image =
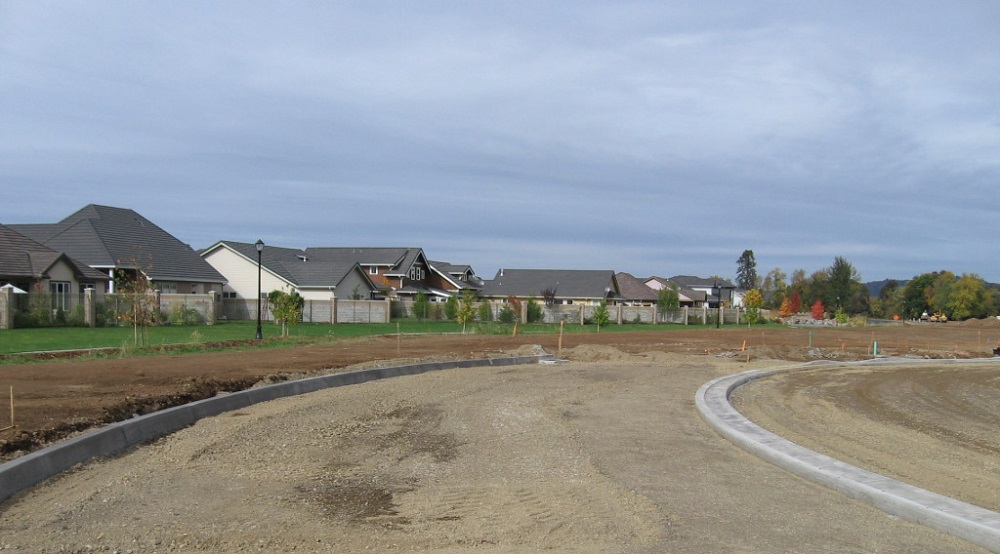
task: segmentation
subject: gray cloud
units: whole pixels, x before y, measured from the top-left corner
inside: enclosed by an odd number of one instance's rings
[[[458,6],[446,3],[116,3],[79,5],[0,1],[0,178],[9,199],[0,204],[0,223],[56,221],[90,202],[133,208],[197,248],[221,239],[257,240],[284,246],[349,245],[418,245],[434,258],[471,263],[485,276],[502,267],[610,268],[642,275],[732,275],[741,250],[754,249],[760,269],[817,270],[843,255],[868,279],[900,278],[944,268],[1000,280],[998,253],[988,231],[1000,206],[995,187],[1000,170],[1000,9],[990,2],[807,5],[799,3],[495,3]]]

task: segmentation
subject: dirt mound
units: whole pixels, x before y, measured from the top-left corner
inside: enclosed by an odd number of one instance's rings
[[[975,328],[994,329],[1000,329],[1000,319],[993,317],[986,317],[988,318],[976,319],[971,319],[959,322],[956,324],[962,326]]]

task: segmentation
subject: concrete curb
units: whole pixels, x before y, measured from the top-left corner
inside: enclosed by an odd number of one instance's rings
[[[438,370],[475,367],[520,365],[535,363],[553,357],[546,354],[505,358],[435,362],[344,372],[285,382],[210,398],[152,413],[109,425],[66,440],[0,465],[0,503],[26,489],[79,464],[98,458],[119,454],[131,447],[188,427],[200,419],[243,408],[258,403],[330,388],[407,375],[414,375]]]
[[[729,401],[731,392],[745,383],[771,375],[778,371],[749,371],[716,379],[702,386],[696,396],[696,407],[705,421],[727,439],[748,452],[795,474],[907,520],[926,525],[978,545],[994,553],[1000,553],[1000,514],[910,485],[851,465],[802,447],[778,436],[753,423],[736,411]],[[806,364],[800,367],[820,365],[841,366],[868,365],[906,365],[954,363],[997,363],[997,359],[965,360],[923,360],[892,358],[853,363],[822,362]]]

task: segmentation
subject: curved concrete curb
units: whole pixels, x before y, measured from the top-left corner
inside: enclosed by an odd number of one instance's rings
[[[505,358],[425,363],[345,372],[280,383],[210,398],[118,422],[67,440],[0,465],[0,504],[23,490],[76,465],[98,458],[118,454],[133,446],[168,434],[189,426],[203,418],[246,407],[254,404],[329,388],[406,375],[413,375],[437,370],[474,367],[519,365],[536,363],[544,359],[552,359],[551,354]]]
[[[978,545],[994,553],[1000,553],[1000,514],[919,488],[851,465],[807,449],[780,437],[753,423],[739,413],[729,402],[731,392],[745,383],[774,374],[776,371],[750,371],[716,379],[702,386],[696,395],[696,406],[704,420],[723,436],[745,450],[778,466],[816,483],[829,487],[855,499],[865,502],[893,515],[934,528]],[[829,365],[876,365],[919,364],[924,360],[890,359],[879,359],[855,364],[839,363]],[[949,363],[945,360],[927,360],[931,364]],[[974,363],[979,360],[959,360],[955,363]]]

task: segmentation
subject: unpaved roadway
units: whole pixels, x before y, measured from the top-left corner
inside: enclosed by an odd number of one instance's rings
[[[450,370],[352,386],[276,401],[210,419],[117,458],[94,463],[43,484],[0,507],[0,548],[28,552],[395,552],[423,551],[438,552],[981,552],[978,548],[922,526],[902,521],[766,464],[726,442],[701,421],[694,408],[694,392],[711,378],[748,369],[787,366],[792,362],[743,356],[742,349],[684,354],[651,348],[631,351],[606,345],[581,344],[564,349],[567,364]],[[926,454],[929,434],[914,433],[884,456],[918,461]],[[808,434],[819,434],[828,411],[801,410],[794,400],[788,410],[812,420]],[[866,431],[875,435],[898,424],[873,418]],[[899,396],[907,392],[893,389],[882,392]]]

